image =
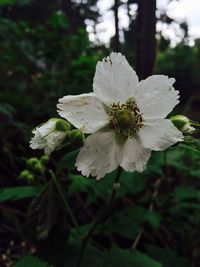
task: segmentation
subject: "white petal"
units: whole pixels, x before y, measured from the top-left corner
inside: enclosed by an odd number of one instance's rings
[[[64,96],[63,98],[59,99],[60,104],[57,105],[59,115],[64,118],[66,119],[76,127],[78,128],[82,128],[83,126],[83,132],[87,133],[91,133],[99,129],[108,123],[108,116],[104,109],[103,104],[95,97],[93,93],[89,93],[91,94],[84,94],[76,96]]]
[[[105,104],[109,105],[117,102],[121,102],[123,103],[127,101],[131,97],[133,97],[138,85],[138,78],[135,72],[131,67],[124,56],[119,53],[111,53],[110,57],[105,58],[100,62],[97,63],[95,77],[94,75],[93,88],[94,92],[100,100],[101,99]]]
[[[119,151],[121,146],[116,141],[115,133],[111,131],[104,130],[102,129],[89,136],[85,141],[84,145],[79,154],[77,158],[76,165],[79,171],[81,171],[84,176],[96,176],[97,179],[101,179],[108,173],[114,170],[118,165],[119,160],[118,158],[120,155]]]
[[[66,132],[56,131],[55,128],[56,123],[58,119],[54,118],[52,118],[42,125],[36,128],[32,131],[34,135],[30,142],[30,147],[33,149],[44,149],[45,154],[50,155],[64,140],[66,136]]]
[[[57,119],[53,118],[52,118],[42,125],[35,128],[32,132],[34,135],[30,142],[30,147],[33,149],[44,149],[46,145],[46,136],[47,136],[54,130]]]
[[[146,148],[145,149],[143,145],[137,136],[132,138],[128,138],[124,146],[123,151],[123,159],[120,165],[124,170],[130,172],[137,171],[141,172],[145,169],[147,162],[150,157],[151,153],[151,150]]]
[[[39,129],[34,129],[36,130],[33,130],[34,137],[31,139],[30,143],[30,147],[33,149],[43,149],[46,145],[46,141],[38,130]]]
[[[58,120],[57,118],[53,118],[51,119],[50,119],[42,125],[37,127],[35,130],[40,133],[40,135],[44,137],[53,131],[55,128],[56,121]],[[33,131],[34,133],[34,130]]]
[[[158,119],[156,120],[148,120],[146,121],[144,126],[140,129],[139,134],[139,135],[144,146],[144,147],[157,151],[162,151],[166,149],[176,143],[183,140],[183,136],[181,132],[176,128],[170,120],[164,119]]]
[[[173,109],[179,102],[179,91],[175,91],[173,87],[172,86],[175,81],[172,77],[170,80],[167,76],[161,75],[153,75],[144,80],[140,82],[135,96],[137,104],[140,110],[143,114],[143,117],[148,118],[165,118]]]
[[[66,132],[54,131],[56,132],[54,132],[50,134],[46,137],[46,141],[47,143],[44,150],[46,155],[50,155],[64,140],[66,136]]]

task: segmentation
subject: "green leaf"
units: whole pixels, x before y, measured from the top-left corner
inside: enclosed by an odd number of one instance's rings
[[[104,198],[102,199],[108,200],[109,196],[109,190],[111,190],[112,186],[111,184],[110,187],[103,187],[102,184],[94,179],[87,178],[79,175],[75,175],[71,174],[69,176],[70,181],[71,179],[71,183],[69,186],[69,191],[70,195],[71,195],[77,192],[86,192],[87,194],[87,200],[88,204],[90,202],[96,201],[96,198],[99,197]]]
[[[75,229],[75,227],[70,229],[69,242],[75,242],[77,240],[77,236],[79,233],[81,237],[86,236],[86,235],[91,228],[93,224],[92,222],[87,224],[86,224],[79,226],[78,232],[76,227]]]
[[[82,267],[89,267],[93,266],[98,267],[163,267],[163,265],[159,262],[153,259],[149,256],[141,252],[134,250],[135,251],[121,249],[115,246],[113,246],[110,250],[106,251],[104,251],[100,250],[93,246],[89,245],[86,250],[84,258],[82,265]],[[67,262],[65,266],[66,267],[70,266],[71,267],[75,267],[76,265],[77,258],[78,252],[80,248],[80,245],[74,244],[70,244],[67,250],[66,254]]]
[[[135,205],[131,207],[124,210],[119,213],[113,214],[111,218],[103,225],[101,227],[101,231],[105,231],[105,233],[116,233],[122,236],[129,238],[133,238],[137,235],[139,231],[141,226],[145,223],[149,223],[152,227],[156,228],[159,227],[160,221],[160,216],[154,212],[150,212],[142,207]]]
[[[68,188],[70,195],[75,193],[76,192],[83,192],[87,193],[87,203],[95,202],[97,198],[101,198],[107,201],[110,197],[112,190],[113,184],[116,174],[116,170],[108,174],[102,179],[99,181],[93,178],[87,178],[80,175],[69,174],[69,178],[71,181],[71,183]],[[132,194],[140,192],[144,189],[147,178],[147,177],[137,173],[134,174],[123,171],[121,175],[120,183],[120,187],[117,193],[117,198],[121,198],[125,195],[128,194]]]
[[[190,136],[186,137],[185,136],[184,142],[179,145],[181,146],[194,151],[195,152],[200,153],[200,140]]]
[[[177,188],[176,186],[174,193],[173,192],[174,196],[174,200],[177,202],[183,201],[186,200],[192,199],[196,200],[194,199],[200,200],[200,191],[199,191],[193,187],[191,186],[178,186]]]
[[[47,263],[42,261],[35,257],[31,256],[25,256],[15,264],[14,267],[54,267],[51,265],[47,264]]]
[[[188,202],[181,202],[175,205],[171,208],[170,209],[170,213],[174,214],[175,215],[179,214],[179,213],[183,215],[181,216],[185,215],[185,217],[189,218],[191,216],[194,220],[194,215],[191,214],[191,215],[187,213],[182,213],[184,209],[185,210],[191,210],[195,211],[200,212],[200,204],[198,204],[191,202],[192,203]]]
[[[0,0],[0,5],[7,5],[12,4],[17,1],[15,0]]]
[[[0,104],[0,114],[2,114],[8,118],[6,119],[12,120],[13,118],[13,114],[15,110],[14,109],[11,105],[3,103],[4,104]]]
[[[113,266],[118,267],[161,267],[164,266],[159,262],[153,259],[147,255],[143,253],[136,250],[132,251],[128,250],[124,250],[117,247],[114,247],[108,252],[104,254],[108,257],[103,264],[102,267],[109,267]]]
[[[24,186],[23,186],[21,187],[16,187],[0,189],[0,202],[4,202],[10,200],[10,201],[22,199],[26,198],[30,198],[36,196],[42,191],[43,187]]]
[[[191,266],[187,258],[178,256],[176,252],[172,250],[168,249],[163,249],[152,245],[148,245],[147,248],[148,254],[155,259],[162,263],[163,263],[163,267],[187,267]]]
[[[162,168],[164,164],[164,154],[162,154],[166,152],[152,151],[152,154],[149,161],[147,165],[147,171],[148,173],[162,175],[163,171]]]
[[[53,182],[49,182],[49,183],[45,189],[38,197],[34,199],[29,207],[28,214],[28,225],[31,231],[35,231],[34,235],[36,235],[38,239],[44,239],[48,236],[49,232],[49,231],[53,226],[56,223],[58,214],[61,207],[61,206],[57,191],[54,186]]]
[[[68,170],[72,170],[75,169],[75,163],[77,156],[79,152],[79,149],[77,149],[73,151],[69,153],[68,153],[64,156],[62,158],[59,162],[57,166],[57,169],[58,173],[66,169]]]

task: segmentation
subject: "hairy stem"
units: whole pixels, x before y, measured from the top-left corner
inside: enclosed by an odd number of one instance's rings
[[[121,167],[118,167],[117,173],[115,179],[113,186],[111,197],[107,207],[106,208],[103,212],[99,214],[99,215],[94,222],[87,234],[82,240],[81,246],[77,263],[77,267],[80,267],[82,263],[85,251],[90,238],[98,225],[105,219],[112,209],[115,202],[115,199],[118,188],[120,176],[122,171]]]

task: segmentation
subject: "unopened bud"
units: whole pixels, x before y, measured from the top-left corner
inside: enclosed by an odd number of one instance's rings
[[[55,126],[55,129],[56,131],[65,132],[69,131],[71,128],[70,124],[65,120],[63,119],[57,119]]]
[[[186,116],[180,115],[176,115],[171,118],[172,123],[183,133],[190,133],[194,131],[196,129],[191,126],[190,121]]]
[[[74,129],[76,130],[72,130],[70,134],[71,138],[71,142],[77,144],[83,144],[85,137],[84,138],[84,133],[79,129]]]
[[[27,170],[23,170],[23,172],[22,170],[19,177],[22,179],[29,180],[34,180],[34,176],[31,172]]]
[[[31,167],[35,165],[39,162],[38,158],[34,157],[32,158],[31,158],[26,161],[27,165]]]
[[[182,115],[176,115],[172,117],[171,120],[176,127],[177,127],[180,131],[182,127],[183,128],[186,124],[190,123],[189,119],[186,117]]]
[[[32,168],[32,170],[36,171],[37,172],[42,172],[43,168],[43,167],[40,160],[34,157],[27,160],[27,165]]]

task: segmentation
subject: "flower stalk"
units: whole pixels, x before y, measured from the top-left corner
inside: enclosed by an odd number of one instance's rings
[[[107,207],[106,208],[103,212],[99,214],[99,215],[94,222],[92,226],[85,237],[82,240],[77,263],[77,267],[81,267],[81,266],[83,259],[87,247],[88,241],[89,243],[90,238],[99,224],[108,216],[112,209],[114,205],[116,197],[117,190],[119,189],[119,182],[122,169],[121,167],[118,167],[116,176],[114,182],[111,197]]]

